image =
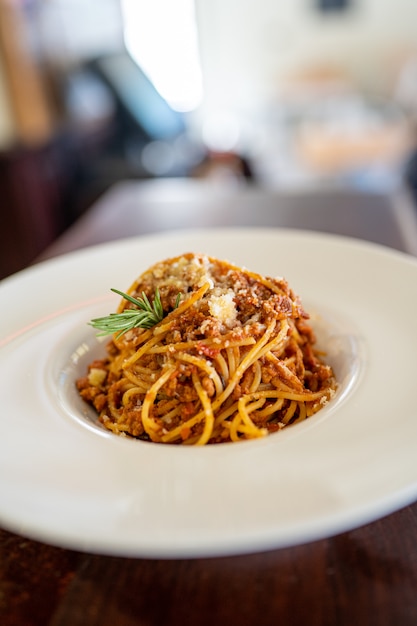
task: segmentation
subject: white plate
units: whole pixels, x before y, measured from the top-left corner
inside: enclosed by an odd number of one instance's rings
[[[180,232],[121,241],[84,250],[35,266],[3,281],[0,287],[1,322],[0,361],[0,523],[10,530],[59,546],[108,554],[164,558],[235,554],[292,545],[328,536],[362,525],[414,501],[417,494],[417,414],[415,395],[417,260],[400,253],[362,242],[332,236],[286,230],[228,229]],[[73,383],[95,352],[103,350],[87,322],[94,316],[113,311],[119,298],[110,294],[110,287],[125,289],[152,262],[188,251],[202,252],[232,261],[264,274],[285,276],[313,316],[313,322],[340,380],[340,391],[332,403],[308,421],[261,440],[194,449],[146,443],[117,437],[101,429],[74,391]]]

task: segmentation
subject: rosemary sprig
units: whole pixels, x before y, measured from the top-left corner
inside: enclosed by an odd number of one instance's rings
[[[155,294],[152,304],[149,300],[145,293],[142,291],[142,297],[137,299],[121,291],[112,288],[111,290],[136,306],[136,309],[126,309],[120,313],[112,313],[107,316],[93,319],[88,323],[95,328],[101,331],[97,336],[103,336],[117,333],[117,339],[126,332],[134,328],[141,328],[148,329],[152,327],[162,320],[164,316],[159,290],[155,289]],[[178,294],[175,307],[179,305],[181,294]]]

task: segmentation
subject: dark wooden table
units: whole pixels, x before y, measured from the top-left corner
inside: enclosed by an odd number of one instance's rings
[[[186,560],[134,559],[96,555],[50,546],[0,529],[0,625],[5,626],[150,626],[162,624],[230,625],[389,626],[415,626],[417,622],[417,503],[379,520],[334,537],[298,546],[250,555]],[[276,227],[301,227],[333,232],[380,242],[416,254],[417,232],[414,209],[401,193],[390,196],[335,190],[275,194],[256,189],[226,190],[205,184],[183,181],[160,181],[146,184],[128,183],[118,185],[107,194],[69,231],[42,256],[46,258],[87,245],[122,237],[172,228],[221,225],[268,225]]]

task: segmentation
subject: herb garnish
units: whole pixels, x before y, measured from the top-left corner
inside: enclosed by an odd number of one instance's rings
[[[88,323],[95,328],[101,331],[97,336],[102,336],[117,333],[117,339],[126,332],[134,328],[142,328],[147,329],[151,328],[164,318],[164,313],[161,301],[159,290],[155,288],[155,294],[152,304],[144,292],[142,292],[142,297],[138,299],[116,289],[110,289],[136,306],[136,309],[126,309],[119,313],[112,313],[107,316],[93,319]],[[175,309],[179,304],[181,294],[179,293],[176,300]]]

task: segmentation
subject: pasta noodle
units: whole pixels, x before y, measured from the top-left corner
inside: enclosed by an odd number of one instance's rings
[[[259,438],[309,418],[326,404],[336,389],[334,373],[315,348],[315,336],[301,302],[283,278],[265,277],[227,262],[200,254],[189,253],[155,264],[138,278],[126,293],[139,299],[144,293],[150,303],[158,292],[164,317],[150,328],[136,327],[113,335],[107,346],[107,356],[90,364],[87,375],[77,381],[77,387],[82,398],[96,409],[101,423],[113,433],[159,443],[201,445]],[[130,312],[136,306],[123,297],[116,313]]]

